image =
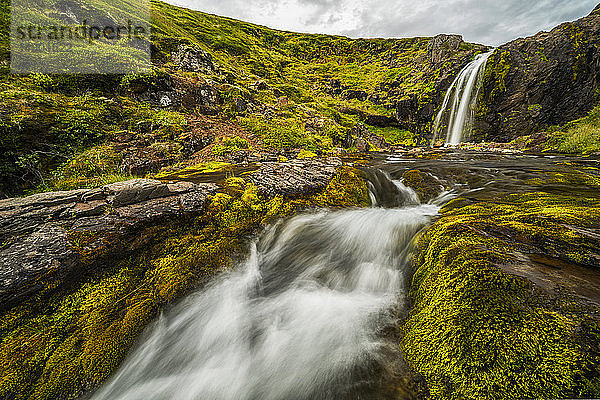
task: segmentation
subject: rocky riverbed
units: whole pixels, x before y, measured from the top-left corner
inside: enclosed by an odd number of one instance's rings
[[[408,154],[366,155],[359,159],[300,160],[223,166],[208,172],[191,168],[159,175],[157,180],[137,179],[90,189],[48,193],[0,201],[3,245],[0,250],[2,311],[0,357],[1,395],[19,398],[71,398],[95,388],[115,370],[144,327],[164,309],[243,257],[249,239],[270,222],[313,207],[367,207],[367,184],[376,192],[386,190],[381,180],[396,179],[413,188],[420,201],[446,204],[436,221],[419,237],[413,265],[410,314],[397,321],[397,332],[390,336],[403,351],[406,365],[404,372],[386,375],[384,386],[420,397],[480,397],[493,392],[502,397],[517,389],[520,396],[594,396],[599,364],[600,284],[599,181],[597,161],[489,152],[442,149]],[[543,373],[537,371],[541,363],[547,366]],[[521,382],[517,388],[509,382]]]

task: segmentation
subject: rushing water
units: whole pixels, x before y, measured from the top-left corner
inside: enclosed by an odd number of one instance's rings
[[[488,53],[477,55],[474,60],[464,67],[456,78],[447,92],[440,110],[434,122],[434,141],[440,137],[440,131],[441,123],[447,118],[448,122],[445,142],[449,145],[457,145],[466,137],[470,134],[474,117],[474,112],[478,95],[483,79],[483,75],[487,61],[493,51],[488,52]]]
[[[248,260],[232,272],[217,279],[209,286],[189,297],[159,318],[147,331],[136,348],[113,377],[93,395],[93,399],[128,400],[147,399],[231,400],[386,399],[398,398],[398,383],[403,374],[399,350],[393,327],[407,310],[406,297],[410,275],[406,261],[414,235],[436,215],[440,205],[459,194],[464,201],[491,200],[502,194],[529,191],[560,193],[576,191],[587,196],[586,188],[571,183],[539,180],[546,172],[563,174],[577,170],[596,170],[600,160],[562,157],[459,152],[440,149],[441,159],[408,158],[401,155],[374,155],[370,163],[373,168],[367,171],[373,207],[359,210],[322,211],[301,215],[269,227],[252,245]],[[415,194],[397,179],[409,168],[437,176],[446,188],[453,188],[429,204],[419,204]]]
[[[323,211],[301,215],[268,228],[251,247],[251,254],[245,264],[189,298],[161,317],[111,380],[94,395],[93,399],[129,400],[170,399],[228,400],[381,399],[377,378],[384,367],[385,340],[380,332],[393,322],[391,310],[403,309],[408,277],[407,258],[413,236],[439,211],[436,205],[419,205],[415,193],[379,170],[371,178],[372,197],[375,203],[399,208],[372,207],[367,209],[336,211]]]

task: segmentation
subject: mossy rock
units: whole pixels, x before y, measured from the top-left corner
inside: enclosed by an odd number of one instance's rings
[[[238,177],[228,177],[224,183],[223,192],[213,195],[202,212],[148,227],[136,233],[136,239],[144,243],[141,250],[120,260],[117,253],[101,268],[84,268],[84,272],[66,282],[46,282],[47,288],[29,300],[0,314],[0,399],[62,399],[75,398],[97,387],[115,371],[141,332],[165,306],[171,304],[197,288],[224,269],[231,268],[247,250],[248,240],[267,224],[310,207],[356,207],[369,205],[367,186],[361,172],[349,167],[341,167],[327,187],[317,193],[289,201],[280,196],[261,196],[254,185]],[[75,249],[85,248],[97,239],[96,235],[69,235]],[[86,254],[86,258],[94,258],[94,254]]]
[[[417,170],[410,170],[405,172],[402,176],[403,183],[408,187],[412,188],[417,194],[421,202],[424,203],[428,202],[440,195],[444,189],[444,187],[436,177],[428,173]]]
[[[597,198],[555,195],[542,193],[502,196],[496,200],[445,209],[441,218],[419,238],[411,296],[415,305],[402,329],[401,345],[408,363],[422,378],[421,392],[422,398],[451,399],[557,398],[594,398],[600,396],[600,324],[598,302],[592,301],[579,284],[568,284],[568,273],[548,287],[541,278],[549,266],[537,262],[541,257],[554,261],[553,271],[560,267],[583,274],[597,274],[598,260],[600,241],[593,232],[600,224],[600,203]]]

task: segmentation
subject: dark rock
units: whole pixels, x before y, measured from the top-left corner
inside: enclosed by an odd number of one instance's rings
[[[383,138],[370,131],[364,124],[360,123],[351,128],[351,133],[356,139],[356,146],[359,151],[363,152],[369,150],[368,143],[375,147],[379,149],[385,149],[389,147]],[[364,141],[369,142],[367,143],[362,143],[361,139]]]
[[[248,103],[244,98],[240,97],[236,97],[234,100],[234,104],[235,110],[236,112],[241,114],[247,111],[248,107]]]
[[[597,94],[600,87],[600,30],[600,13],[594,12],[588,16],[572,23],[565,23],[549,32],[541,32],[531,37],[518,39],[498,48],[488,61],[484,83],[481,92],[474,134],[475,140],[506,142],[516,137],[546,130],[549,126],[560,125],[586,115],[598,102]]]
[[[361,101],[366,101],[368,97],[368,95],[365,91],[359,90],[347,90],[342,93],[342,97],[345,99],[350,100],[355,99]]]
[[[270,86],[264,81],[258,81],[251,85],[252,90],[253,89],[259,91],[269,90],[270,88]]]
[[[369,150],[369,146],[367,141],[363,138],[358,138],[355,145],[356,149],[360,152],[365,152]]]
[[[204,114],[212,115],[218,112],[218,106],[220,100],[218,91],[211,85],[202,80],[188,80],[181,78],[174,78],[170,76],[163,76],[158,78],[151,84],[142,83],[134,92],[134,97],[140,101],[146,102],[156,107],[177,109],[182,108],[204,110]]]
[[[417,96],[415,95],[397,101],[395,106],[396,112],[396,117],[401,126],[405,126],[412,131],[419,134],[423,133],[426,129],[426,125],[432,121],[435,115],[436,106],[432,101],[426,102],[420,102]]]
[[[137,248],[136,239],[140,228],[158,224],[167,219],[189,214],[202,213],[208,195],[216,192],[217,186],[213,184],[201,184],[185,183],[168,184],[148,179],[136,179],[130,181],[114,183],[100,188],[38,194],[23,198],[0,200],[0,240],[3,244],[0,248],[0,309],[5,309],[72,274],[82,272],[81,268],[90,268],[89,259],[84,266],[80,253],[74,249],[73,237],[83,237],[92,238],[87,246],[105,247],[99,257],[122,257]],[[96,262],[106,259],[100,258]]]

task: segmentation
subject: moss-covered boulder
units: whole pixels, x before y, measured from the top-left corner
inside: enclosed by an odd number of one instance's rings
[[[553,398],[592,398],[600,396],[600,239],[597,229],[600,224],[600,201],[597,196],[528,193],[502,196],[496,199],[463,206],[460,200],[449,204],[442,212],[442,217],[419,238],[411,296],[415,305],[402,329],[401,346],[410,367],[422,377],[420,392],[423,398],[452,399]]]
[[[441,194],[444,189],[444,187],[440,181],[434,176],[429,173],[418,170],[410,170],[403,173],[402,178],[404,184],[408,187],[412,188],[417,194],[420,201],[424,203],[429,201]]]

